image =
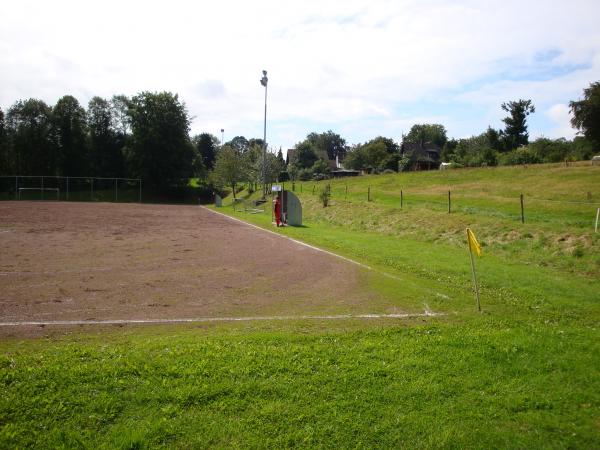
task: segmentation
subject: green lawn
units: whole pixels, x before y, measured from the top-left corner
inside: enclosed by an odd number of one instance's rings
[[[294,238],[325,248],[373,267],[363,283],[405,311],[429,309],[446,314],[437,318],[272,322],[193,326],[133,327],[28,341],[11,339],[0,342],[0,447],[89,447],[112,448],[177,447],[227,447],[592,448],[600,448],[600,242],[592,227],[600,195],[600,167],[555,165],[520,168],[477,169],[364,177],[332,182],[332,206],[323,209],[316,194],[327,182],[318,183],[312,195],[312,183],[295,184],[304,208],[305,227],[274,229],[268,209],[264,214],[235,213],[228,205],[220,211]],[[475,311],[464,228],[470,225],[484,246],[484,256],[477,259],[483,313]],[[519,193],[526,195],[526,223],[520,223]],[[455,197],[452,214],[447,213],[447,190]],[[401,210],[399,201],[400,188],[406,197]],[[370,185],[373,202],[365,201]]]

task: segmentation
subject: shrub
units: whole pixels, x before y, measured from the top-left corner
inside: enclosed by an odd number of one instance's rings
[[[319,194],[319,198],[321,201],[323,205],[323,207],[327,207],[329,204],[330,194],[331,196],[328,186],[323,186],[325,187],[322,187],[320,192]]]

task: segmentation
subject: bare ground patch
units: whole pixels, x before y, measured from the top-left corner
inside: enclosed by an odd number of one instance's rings
[[[364,288],[365,270],[331,256],[230,220],[194,206],[48,202],[0,202],[0,318],[2,322],[25,321],[136,319],[173,319],[228,316],[355,313],[391,312],[378,295]]]

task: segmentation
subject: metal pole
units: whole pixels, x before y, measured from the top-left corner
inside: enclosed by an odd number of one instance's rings
[[[600,208],[598,208],[597,211],[595,225],[595,233],[597,233],[598,229],[599,218],[600,214]]]
[[[41,199],[44,200],[44,178],[42,175],[41,180]]]
[[[260,79],[261,85],[265,86],[265,96],[264,119],[264,123],[263,146],[263,163],[262,167],[263,189],[263,194],[262,198],[265,199],[266,195],[266,153],[267,149],[266,132],[267,103],[267,86],[268,84],[267,71],[263,69],[263,76],[261,80]]]
[[[93,178],[91,178],[91,201],[93,201]]]
[[[69,198],[69,177],[67,177],[66,180],[66,199],[68,202]]]
[[[119,179],[115,178],[115,202],[119,201],[118,200],[118,180]]]
[[[139,179],[139,203],[142,203],[142,181],[143,180]]]
[[[448,194],[448,212],[450,215],[451,211],[451,192],[449,189]]]
[[[18,176],[15,176],[15,199],[18,199]]]
[[[266,153],[267,149],[266,132],[266,128],[267,106],[267,85],[265,82],[265,105],[264,118],[263,151],[263,184],[265,191],[266,189]],[[266,192],[263,194],[266,195]]]
[[[400,195],[401,193],[400,198],[400,204],[402,210],[403,207],[403,192],[401,189]]]

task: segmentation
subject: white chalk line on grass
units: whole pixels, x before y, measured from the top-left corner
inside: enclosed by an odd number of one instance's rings
[[[320,315],[278,316],[221,317],[180,318],[176,319],[118,319],[96,320],[68,320],[46,321],[30,321],[0,322],[0,326],[4,327],[21,326],[53,326],[100,325],[154,324],[200,323],[213,322],[238,322],[261,321],[284,321],[307,320],[337,320],[360,319],[402,319],[424,317],[431,317],[444,316],[444,313],[436,313],[427,310],[423,313],[387,314],[368,314]]]
[[[402,281],[402,278],[382,271],[376,270],[369,266],[351,259],[332,252],[306,243],[261,227],[245,221],[211,209],[201,205],[200,207],[215,214],[217,214],[226,218],[240,223],[257,229],[264,232],[272,234],[281,238],[289,240],[299,245],[327,254],[371,271],[375,271],[386,277],[401,281]]]
[[[204,206],[200,205],[201,208],[229,219],[240,223],[257,229],[264,232],[272,234],[281,238],[289,240],[295,243],[306,247],[335,257],[346,261],[364,268],[368,270],[373,270],[372,267],[326,250],[319,248],[298,240],[292,238],[261,227],[245,221],[211,209]]]

